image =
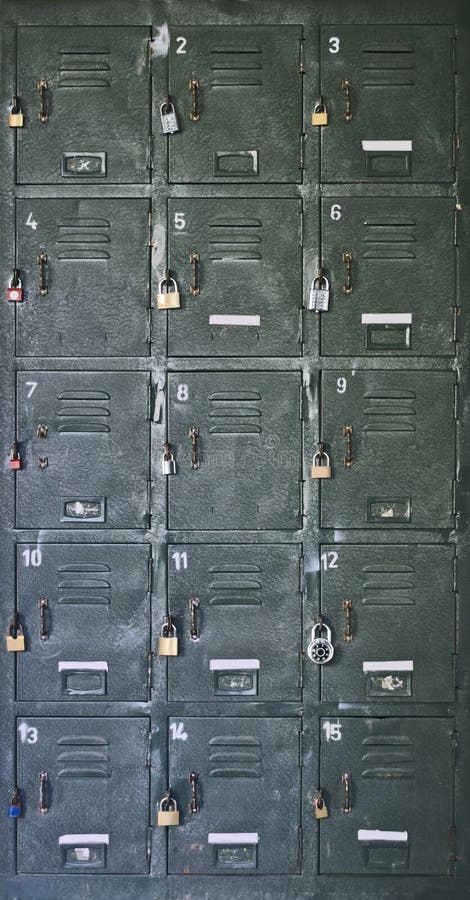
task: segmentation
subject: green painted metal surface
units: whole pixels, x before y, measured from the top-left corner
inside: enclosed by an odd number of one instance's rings
[[[379,5],[371,0],[269,3],[264,0],[117,0],[113,4],[79,0],[4,0],[1,15],[1,235],[0,358],[3,476],[0,485],[1,687],[0,891],[7,900],[221,900],[378,900],[464,900],[470,883],[468,635],[470,631],[469,440],[467,286],[470,282],[468,215],[470,20],[464,0]],[[312,282],[323,272],[330,282],[328,311],[311,310]],[[168,268],[180,297],[173,309],[159,310],[156,297]],[[320,440],[331,458],[332,478],[311,478],[311,464]],[[332,659],[320,666],[311,661],[312,637],[327,637],[331,628]],[[169,791],[179,810],[179,824],[159,825],[158,812]],[[178,118],[175,134],[161,133],[168,95]],[[165,625],[176,628],[178,654],[163,656]],[[24,629],[25,651],[6,649],[18,622]],[[164,474],[165,444],[175,456],[175,474]],[[311,123],[323,102],[328,124]],[[8,123],[12,107],[24,124]]]

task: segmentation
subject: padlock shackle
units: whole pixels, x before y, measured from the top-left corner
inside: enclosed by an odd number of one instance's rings
[[[177,805],[176,800],[172,797],[169,791],[160,801],[159,807],[160,811],[171,811],[173,812],[177,810]],[[166,804],[166,808],[164,808],[164,804]],[[169,808],[171,803],[171,809]]]
[[[320,268],[319,274],[314,278],[313,285],[314,289],[329,290],[329,280],[322,270]]]
[[[22,289],[22,280],[19,274],[19,270],[15,268],[9,282],[9,288],[13,288]]]
[[[163,624],[161,628],[161,637],[167,637],[171,634],[172,638],[177,636],[177,631],[176,627],[172,621],[170,615]]]
[[[165,99],[160,106],[160,111],[162,115],[166,115],[172,112],[174,112],[175,108],[170,96],[169,94]]]
[[[167,273],[159,282],[158,289],[158,293],[163,294],[172,292],[177,293],[177,284],[174,278],[170,276],[167,269]],[[166,291],[163,290],[163,285],[167,286],[166,287]],[[169,287],[173,288],[170,292]]]

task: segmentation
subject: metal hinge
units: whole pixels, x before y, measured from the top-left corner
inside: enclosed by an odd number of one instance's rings
[[[303,670],[304,658],[302,653],[299,653],[299,688],[302,690],[304,686],[303,675]]]
[[[146,863],[150,863],[151,858],[152,842],[152,836],[153,830],[152,826],[146,826]]]
[[[454,478],[452,481],[452,515],[453,517],[457,517],[457,482]]]
[[[149,595],[152,591],[153,581],[153,572],[154,562],[153,553],[153,549],[154,548],[150,547],[150,553],[147,560],[147,588]]]
[[[455,852],[456,833],[456,829],[455,825],[449,826],[449,857],[448,874],[453,876],[454,872],[456,859]]]
[[[452,52],[453,72],[455,74],[457,74],[457,36],[453,35],[451,41],[452,39]]]
[[[453,591],[457,593],[458,587],[458,583],[457,579],[458,575],[458,558],[456,555],[453,559]]]
[[[456,756],[458,744],[458,740],[457,731],[454,729],[451,734],[451,764],[454,769],[456,765]]]
[[[299,730],[298,734],[299,742],[299,754],[298,763],[299,767],[303,767],[303,732]]]
[[[151,519],[151,510],[152,488],[152,484],[151,480],[147,480],[147,514],[148,524],[150,527]]]
[[[299,214],[299,246],[303,248],[304,232],[304,219],[303,210],[301,210]]]
[[[302,38],[299,42],[299,72],[302,76],[304,73],[304,55],[303,40]]]
[[[302,554],[299,559],[299,591],[304,595],[305,587],[305,560]]]
[[[302,857],[303,830],[302,826],[298,826],[298,859],[297,861],[299,866],[301,865]]]
[[[458,383],[454,383],[454,419],[459,420],[459,387]]]
[[[153,154],[153,136],[149,134],[147,144],[146,161],[146,165],[149,170],[153,170],[154,165]]]
[[[305,138],[305,134],[301,133],[299,136],[299,169],[302,170],[304,169],[304,158]]]
[[[304,486],[303,481],[299,481],[299,516],[303,518],[304,514]]]
[[[151,693],[153,686],[153,652],[150,651],[147,655],[147,678],[148,698],[150,701],[151,697]],[[147,763],[150,767],[150,749],[148,752],[148,761]],[[150,735],[150,741],[151,739],[151,733]]]
[[[457,246],[459,245],[459,222],[460,224],[459,214],[463,210],[458,197],[455,198],[454,219],[454,245]]]
[[[147,420],[150,421],[152,420],[152,408],[153,394],[152,385],[151,383],[147,385]]]

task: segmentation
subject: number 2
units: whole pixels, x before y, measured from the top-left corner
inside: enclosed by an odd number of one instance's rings
[[[187,53],[185,48],[187,43],[187,39],[183,36],[179,36],[175,38],[178,43],[178,46],[176,52],[178,54],[183,54]]]

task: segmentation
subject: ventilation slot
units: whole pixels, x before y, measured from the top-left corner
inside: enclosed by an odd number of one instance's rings
[[[254,420],[261,418],[262,414],[261,409],[257,406],[253,405],[253,401],[261,401],[261,395],[254,392],[221,392],[212,394],[209,398],[211,409],[209,416],[211,420],[216,419],[225,421],[210,424],[210,434],[261,434],[262,428]]]
[[[91,392],[63,392],[58,398],[61,405],[58,411],[59,424],[57,429],[59,434],[82,433],[95,434],[111,432],[106,420],[110,415],[109,409],[103,405],[92,405],[95,399],[105,397],[110,400],[109,395],[103,393],[95,394]]]
[[[111,589],[111,582],[101,573],[111,573],[110,567],[104,564],[72,564],[60,566],[58,573],[59,577],[58,586],[58,603],[66,605],[110,605],[110,600],[108,594]]]
[[[360,602],[364,605],[415,605],[415,585],[411,577],[415,572],[414,566],[389,563],[380,565],[370,565],[363,567],[362,571],[365,577],[362,587],[363,595]]]
[[[260,778],[262,774],[262,746],[260,741],[254,737],[230,735],[231,736],[216,736],[209,741],[209,776],[216,778]],[[260,749],[257,751],[250,749],[256,747]],[[221,750],[214,748],[226,748]]]
[[[215,48],[209,51],[212,57],[216,57],[211,62],[209,68],[210,76],[208,85],[212,88],[219,88],[234,87],[238,88],[251,87],[259,87],[263,84],[262,75],[263,64],[262,59],[262,50],[258,47],[229,47],[227,48]]]
[[[109,245],[111,241],[110,232],[110,224],[106,219],[77,217],[59,221],[57,243],[59,249],[57,253],[58,260],[110,260],[110,254],[104,245]]]
[[[407,432],[414,433],[417,429],[412,417],[416,417],[416,409],[412,402],[415,397],[413,392],[386,391],[378,392],[367,392],[363,398],[369,402],[362,411],[366,421],[362,427],[364,432],[369,433],[382,432],[402,433]]]
[[[93,50],[88,51],[62,51],[59,55],[58,72],[59,76],[57,84],[58,88],[77,88],[81,89],[98,88],[107,88],[111,86],[110,78],[105,73],[110,71],[110,50],[97,51]]]
[[[408,45],[374,44],[363,48],[362,55],[362,83],[364,87],[412,87],[415,83],[415,53],[414,48]]]
[[[363,250],[363,259],[375,259],[400,260],[417,258],[415,251],[410,245],[417,243],[414,231],[417,223],[412,219],[391,216],[378,219],[370,218],[364,222],[366,232],[363,238],[363,243],[367,245]]]

